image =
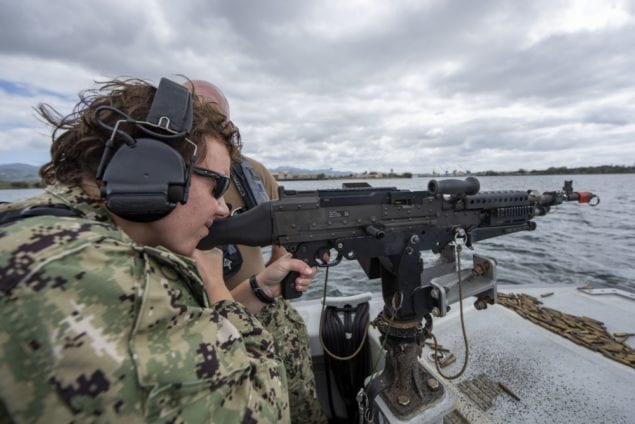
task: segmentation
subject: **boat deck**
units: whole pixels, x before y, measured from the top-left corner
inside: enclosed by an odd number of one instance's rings
[[[464,316],[470,350],[469,364],[464,374],[455,380],[440,379],[453,395],[457,409],[468,422],[521,423],[635,423],[635,369],[605,357],[601,354],[574,343],[523,318],[515,312],[501,305],[490,306],[482,312],[473,308],[473,298],[464,301]],[[546,306],[572,315],[589,317],[604,323],[609,333],[622,332],[635,333],[635,300],[630,293],[623,293],[610,289],[592,294],[570,287],[499,286],[498,291],[504,293],[524,293],[537,298]],[[457,302],[447,316],[434,319],[434,332],[439,342],[456,356],[456,362],[442,369],[444,374],[453,375],[461,369],[464,356],[464,346]],[[502,390],[490,398],[491,403],[474,401],[474,392],[469,396],[458,387],[480,376],[495,383],[503,383],[518,397],[518,401]],[[295,302],[309,329],[314,355],[322,355],[318,337],[320,300]],[[425,347],[420,360],[431,373],[438,374],[430,357],[431,348]],[[371,319],[375,317],[383,304],[374,299],[371,303]],[[378,346],[378,334],[374,329],[371,334],[373,345]],[[635,336],[624,342],[634,347]],[[539,297],[547,292],[554,293],[548,297]],[[405,422],[419,422],[416,418]]]

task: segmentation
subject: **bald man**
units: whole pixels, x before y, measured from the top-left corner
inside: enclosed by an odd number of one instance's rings
[[[327,423],[317,398],[307,330],[302,318],[289,301],[279,297],[272,303],[264,307],[256,316],[267,330],[273,334],[284,362],[288,380],[291,417],[293,423]],[[232,165],[231,185],[224,197],[232,214],[240,213],[264,201],[277,199],[277,182],[264,165],[252,158],[242,156],[242,162]],[[241,282],[265,268],[263,253],[259,247],[243,246],[235,246],[239,252],[232,252],[233,246],[225,247],[225,282],[230,290]],[[230,119],[229,104],[225,96],[217,86],[206,81],[193,80],[184,84],[196,95],[210,103],[216,104],[222,113]],[[288,252],[280,246],[271,246],[271,255],[267,264],[271,263]]]

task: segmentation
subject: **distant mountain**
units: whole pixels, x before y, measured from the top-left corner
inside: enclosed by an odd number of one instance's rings
[[[276,168],[271,168],[270,171],[274,173],[289,173],[297,175],[314,175],[323,174],[327,176],[347,176],[353,173],[349,171],[337,171],[330,169],[306,169],[298,168],[290,166],[281,166]]]
[[[17,181],[38,181],[40,178],[38,174],[39,168],[38,166],[16,163],[11,164],[0,164],[0,181],[8,182]]]

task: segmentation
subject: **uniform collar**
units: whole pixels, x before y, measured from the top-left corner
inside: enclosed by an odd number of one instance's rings
[[[113,222],[108,213],[101,200],[92,198],[78,186],[74,186],[64,185],[60,183],[56,183],[45,188],[46,193],[53,198],[52,203],[60,201],[68,206],[73,208],[82,213],[85,218],[101,222]]]

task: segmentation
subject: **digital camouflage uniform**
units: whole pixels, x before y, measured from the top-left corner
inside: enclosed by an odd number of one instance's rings
[[[273,304],[265,306],[256,316],[262,323],[265,328],[272,333],[277,344],[285,366],[288,384],[289,398],[292,422],[300,424],[307,423],[326,423],[327,419],[320,406],[317,396],[308,335],[304,321],[290,301],[278,297]]]
[[[327,419],[320,406],[317,396],[308,335],[305,323],[290,301],[279,298],[273,304],[265,306],[256,316],[263,324],[266,329],[272,333],[277,344],[285,365],[289,389],[289,399],[291,411],[291,418],[294,423],[326,423]],[[256,247],[238,245],[243,259],[242,265],[237,274],[227,279],[227,285],[230,289],[251,276],[261,271],[265,266],[261,249]],[[260,178],[270,199],[277,199],[277,183],[268,170],[259,162],[251,158],[247,159]],[[232,180],[229,190],[225,195],[225,200],[233,210],[244,207],[244,202]]]
[[[113,224],[104,210],[88,199],[77,189],[55,186],[38,198],[8,207],[23,207],[28,204],[65,203],[83,212],[83,218],[47,216],[23,219],[0,228],[0,421],[63,423],[92,421],[111,422],[289,422],[287,386],[284,369],[275,349],[272,336],[237,302],[224,301],[209,305],[193,261],[164,249],[139,246]]]

